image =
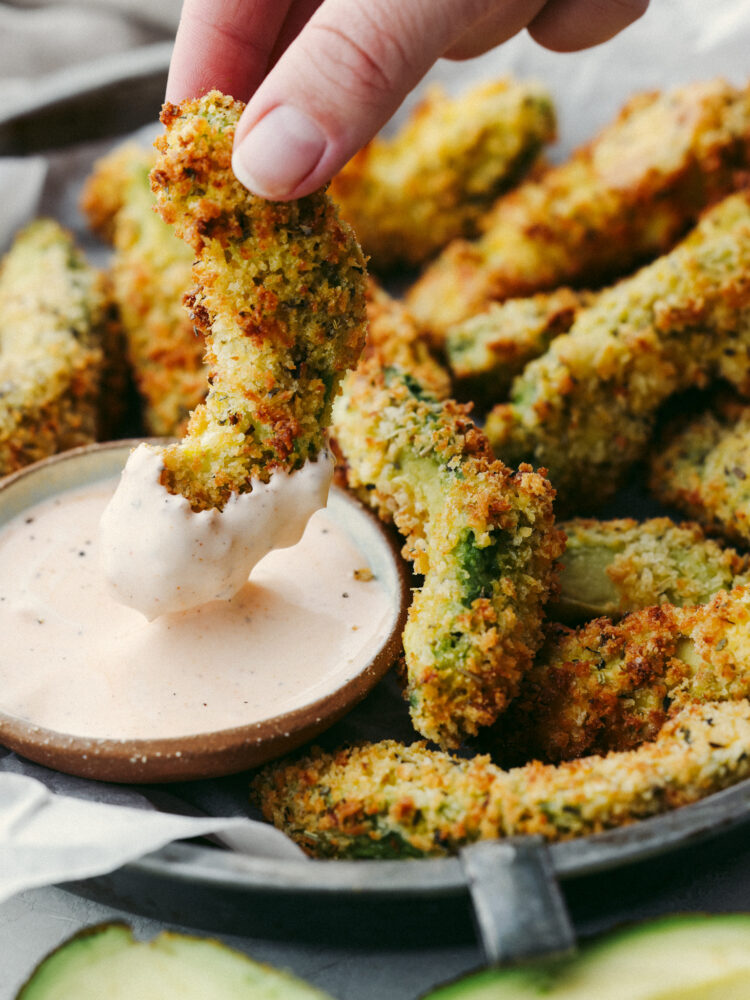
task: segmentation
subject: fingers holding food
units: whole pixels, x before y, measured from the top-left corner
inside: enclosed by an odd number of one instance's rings
[[[364,342],[364,259],[350,231],[338,219],[330,199],[321,191],[295,202],[275,203],[251,195],[234,177],[230,167],[233,136],[243,105],[214,91],[199,100],[164,108],[166,135],[157,141],[160,155],[151,177],[160,212],[197,254],[194,275],[197,286],[189,301],[194,321],[206,336],[210,388],[205,403],[193,413],[185,440],[164,452],[166,487],[187,496],[195,508],[222,507],[231,493],[248,491],[253,476],[266,482],[273,468],[295,470],[322,450],[333,401],[345,371],[356,364]]]
[[[345,371],[356,363],[365,338],[365,262],[350,229],[339,221],[332,203],[322,190],[297,202],[271,203],[250,194],[234,177],[231,167],[233,136],[243,105],[215,91],[196,100],[165,107],[162,117],[168,131],[157,143],[160,154],[151,175],[159,211],[198,256],[193,268],[195,287],[187,299],[193,320],[205,336],[209,389],[205,400],[193,411],[183,440],[170,446],[136,449],[102,521],[102,547],[107,575],[117,599],[153,617],[233,595],[246,582],[251,569],[270,549],[290,546],[300,539],[310,515],[325,504],[333,468],[324,446],[332,405]],[[139,525],[123,540],[120,523],[125,517],[138,517]]]
[[[253,795],[266,817],[315,857],[396,858],[442,856],[481,839],[533,833],[554,841],[600,832],[691,803],[750,775],[750,704],[746,701],[690,704],[675,712],[652,741],[630,751],[588,757],[555,766],[535,762],[504,772],[483,755],[468,760],[430,749],[423,742],[407,746],[391,741],[362,745],[328,754],[318,750],[295,762],[283,761],[266,767],[253,782]]]
[[[441,404],[401,372],[374,368],[347,378],[346,389],[335,410],[334,429],[337,444],[346,461],[349,485],[386,520],[392,520],[406,537],[404,554],[425,577],[423,587],[416,591],[404,633],[409,700],[413,724],[420,733],[444,747],[456,747],[464,737],[493,722],[514,695],[540,641],[543,606],[553,585],[556,559],[562,548],[562,535],[554,528],[551,490],[545,478],[525,467],[515,472],[490,459],[486,438],[467,416],[464,408],[450,400]]]

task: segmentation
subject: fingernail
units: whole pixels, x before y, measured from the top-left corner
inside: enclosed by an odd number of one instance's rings
[[[238,180],[252,192],[266,198],[275,199],[287,197],[317,165],[326,147],[326,138],[317,124],[303,112],[290,105],[280,105],[264,116],[233,151],[232,168]]]

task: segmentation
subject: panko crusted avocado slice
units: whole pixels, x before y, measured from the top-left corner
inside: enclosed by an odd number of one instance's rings
[[[70,234],[51,219],[38,219],[19,232],[7,254],[0,260],[0,477],[61,451],[96,441],[106,409],[103,390],[107,385],[107,359],[104,354],[114,335],[109,292],[104,276],[89,266]]]
[[[528,363],[545,353],[554,339],[569,330],[579,310],[593,302],[595,295],[589,292],[576,292],[565,286],[552,291],[492,304],[489,309],[449,328],[445,335],[444,350],[455,383],[457,399],[470,399],[483,411],[505,399],[514,378],[520,374]]]
[[[666,603],[683,606],[707,603],[717,592],[747,580],[750,563],[748,557],[707,538],[698,524],[687,522],[678,525],[665,516],[639,522],[629,518],[611,520],[577,519],[559,523],[567,538],[561,565],[559,596],[548,607],[549,617],[569,624],[600,616],[620,617],[633,611]]]
[[[598,295],[592,305],[578,312],[568,332],[554,339],[546,353],[528,364],[512,385],[509,404],[496,406],[487,417],[486,430],[496,455],[512,465],[523,460],[547,468],[561,507],[581,513],[614,494],[630,467],[646,454],[660,406],[679,392],[710,387],[722,378],[743,395],[750,395],[750,191],[729,196],[705,214],[690,235],[673,251]]]
[[[346,462],[349,485],[385,520],[393,520],[406,539],[403,552],[425,580],[416,592],[403,636],[412,720],[419,733],[445,747],[456,747],[467,736],[492,723],[513,698],[541,640],[543,607],[554,582],[556,560],[563,548],[563,535],[554,528],[551,487],[545,478],[524,465],[516,472],[491,459],[486,438],[468,417],[466,409],[450,400],[441,403],[400,370],[361,367],[346,379],[344,393],[335,406],[333,431]]]
[[[422,327],[429,328],[438,340],[449,326],[485,311],[491,303],[569,284],[593,287],[627,272],[642,261],[669,250],[703,209],[730,193],[750,163],[750,88],[735,88],[721,78],[634,96],[601,132],[564,162],[501,197],[482,221],[482,235],[477,241],[456,240],[450,243],[410,289],[406,303]]]
[[[710,532],[717,533],[745,547],[750,543],[750,406],[734,398],[723,396],[713,408],[674,425],[651,457],[649,483],[652,493],[663,503],[685,512],[698,521]]]
[[[733,785],[750,774],[750,703],[744,701],[688,705],[673,713],[653,741],[630,751],[582,758],[555,766],[534,762],[505,772],[484,756],[462,759],[417,743],[407,746],[388,740],[327,753],[318,750],[296,761],[281,761],[265,767],[253,782],[252,793],[266,817],[315,857],[390,858],[442,856],[474,841],[535,833],[553,842],[596,833],[692,803],[715,791]]]
[[[192,285],[193,252],[154,211],[154,199],[148,177],[155,160],[155,152],[129,143],[118,147],[97,163],[83,190],[81,206],[95,232],[111,242],[114,250],[110,268],[114,297],[122,320],[128,358],[142,403],[145,429],[152,436],[181,436],[193,408],[205,398],[207,387],[203,359],[204,344],[181,301]]]
[[[510,709],[486,737],[494,755],[510,763],[536,758],[558,762],[586,754],[628,750],[649,739],[653,739],[673,708],[689,703],[729,701],[750,697],[750,586],[741,583],[729,591],[720,591],[708,603],[691,607],[678,607],[668,604],[636,611],[616,623],[601,617],[575,630],[553,625],[532,667],[524,676],[520,691]]]
[[[244,106],[215,90],[197,100],[165,106],[161,116],[167,133],[156,141],[160,155],[151,175],[160,214],[192,248],[197,257],[193,270],[196,287],[186,298],[196,324],[205,334],[210,387],[206,401],[193,412],[185,439],[164,451],[164,484],[170,492],[184,494],[195,510],[223,506],[232,492],[248,492],[254,477],[266,482],[275,468],[292,472],[323,450],[332,404],[345,371],[356,364],[365,339],[365,263],[350,228],[339,220],[332,202],[322,190],[294,202],[271,202],[251,194],[236,179],[230,168],[234,131]]]
[[[342,215],[351,223],[376,268],[387,269],[400,264],[419,265],[453,238],[476,235],[477,225],[496,197],[519,182],[544,146],[555,137],[556,125],[553,104],[547,92],[536,83],[504,79],[481,84],[455,99],[434,88],[430,90],[398,134],[389,139],[377,137],[355,155],[332,181],[331,194],[341,207]]]
[[[450,374],[433,354],[425,334],[420,330],[400,300],[393,298],[370,277],[367,292],[367,313],[368,327],[366,344],[359,363],[363,366],[397,367],[409,375],[417,384],[440,400],[446,399],[452,395]]]

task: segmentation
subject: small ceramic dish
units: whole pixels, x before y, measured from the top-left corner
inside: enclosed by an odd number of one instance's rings
[[[329,499],[328,512],[365,557],[387,596],[387,622],[376,650],[334,690],[281,714],[237,727],[179,737],[123,739],[78,736],[46,728],[4,710],[0,693],[0,743],[31,760],[72,775],[117,782],[160,782],[215,777],[255,767],[301,745],[334,723],[369,692],[399,655],[409,596],[409,578],[394,542],[382,524],[352,496],[334,486]],[[36,463],[0,481],[0,527],[35,504],[68,489],[86,486],[118,476],[135,441],[117,441],[75,449]]]

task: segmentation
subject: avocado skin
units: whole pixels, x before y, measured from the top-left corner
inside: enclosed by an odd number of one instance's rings
[[[420,1000],[529,1000],[533,998],[576,1000],[696,1000],[750,1000],[750,912],[718,915],[690,914],[671,916],[629,926],[585,943],[576,955],[563,961],[502,969],[484,969],[438,987]]]
[[[329,995],[290,975],[257,962],[217,940],[165,931],[149,941],[136,941],[130,927],[124,923],[114,922],[86,928],[60,945],[41,962],[17,994],[16,1000],[133,1000],[188,1000],[195,996],[211,996],[212,1000],[333,1000]]]

